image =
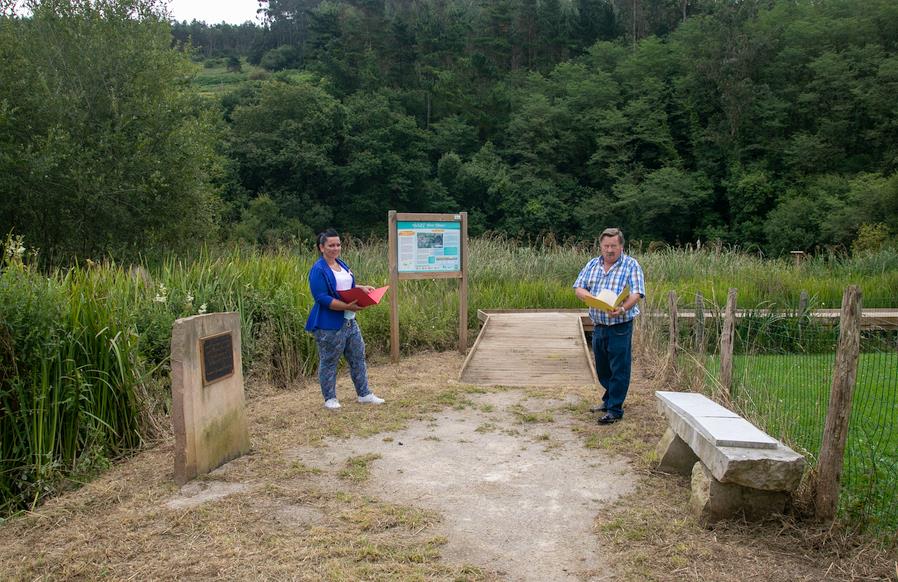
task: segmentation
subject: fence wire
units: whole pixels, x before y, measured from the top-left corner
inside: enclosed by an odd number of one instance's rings
[[[770,434],[805,455],[813,466],[819,453],[828,404],[839,330],[808,317],[796,318],[774,313],[753,312],[746,315],[737,323],[733,360],[733,384],[729,395],[738,412]]]
[[[680,314],[690,314],[679,326],[676,365],[681,380],[691,389],[702,391],[729,406],[766,432],[805,455],[811,467],[815,466],[821,447],[829,401],[840,327],[794,310],[779,311],[767,305],[740,314],[735,328],[732,387],[729,392],[722,391],[719,381],[719,349],[723,318],[722,308],[705,306],[711,315],[705,318],[695,317],[695,305],[680,297],[677,309]],[[898,331],[881,329],[863,330],[842,474],[839,507],[841,516],[861,525],[885,532],[898,530]],[[666,323],[657,318],[648,327],[657,337],[669,340]]]
[[[879,529],[898,531],[898,420],[898,334],[866,332],[861,337],[861,352],[859,360],[843,471],[840,507],[850,515]]]

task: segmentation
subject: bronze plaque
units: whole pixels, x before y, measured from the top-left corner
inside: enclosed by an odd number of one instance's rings
[[[201,339],[201,363],[204,386],[234,375],[234,363],[232,334],[228,332],[222,334]]]

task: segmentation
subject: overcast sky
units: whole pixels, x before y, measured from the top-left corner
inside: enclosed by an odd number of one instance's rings
[[[193,20],[204,21],[208,24],[216,24],[222,21],[233,24],[240,24],[246,21],[257,22],[256,11],[259,7],[257,0],[169,0],[169,10],[174,20],[181,21],[185,20],[189,22]]]

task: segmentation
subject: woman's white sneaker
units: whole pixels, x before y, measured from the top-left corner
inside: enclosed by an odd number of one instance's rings
[[[362,397],[358,397],[358,403],[379,404],[384,404],[385,400],[377,396],[373,393],[369,393],[368,395]]]
[[[339,401],[335,398],[325,400],[324,407],[328,409],[335,410],[341,408]]]

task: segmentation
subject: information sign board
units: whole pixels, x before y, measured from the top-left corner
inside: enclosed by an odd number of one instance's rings
[[[461,272],[461,221],[397,221],[397,240],[398,270],[401,273],[454,272]]]
[[[203,385],[208,385],[233,375],[234,371],[234,361],[232,337],[230,332],[209,337],[201,338],[201,361]]]
[[[459,325],[459,351],[465,354],[467,347],[468,304],[467,299],[468,256],[467,243],[467,213],[401,213],[391,210],[388,214],[388,242],[390,285],[393,291],[390,295],[391,358],[394,363],[399,361],[399,280],[414,280],[457,279],[459,283],[458,291]]]

